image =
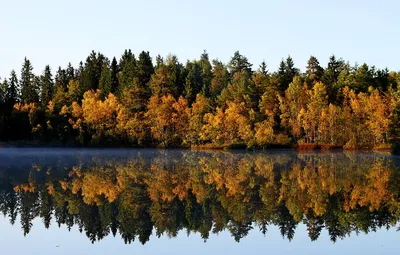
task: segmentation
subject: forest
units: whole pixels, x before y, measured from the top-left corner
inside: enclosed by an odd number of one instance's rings
[[[40,218],[46,229],[51,225],[66,226],[70,231],[75,225],[93,242],[101,240],[109,235],[120,236],[126,243],[137,242],[146,243],[152,238],[164,236],[176,237],[181,230],[188,234],[199,233],[205,241],[212,235],[228,231],[237,242],[258,229],[265,235],[274,227],[279,228],[282,237],[292,240],[298,231],[307,231],[310,240],[315,241],[320,237],[321,232],[326,231],[332,242],[357,234],[398,227],[400,219],[400,178],[397,163],[387,156],[364,156],[354,152],[311,155],[303,153],[294,156],[282,153],[268,155],[261,153],[236,154],[228,152],[197,152],[183,151],[174,153],[156,152],[153,156],[137,153],[133,156],[110,160],[105,158],[103,154],[80,158],[77,153],[43,158],[32,154],[28,161],[26,153],[15,164],[3,163],[0,172],[0,212],[13,224],[19,222],[25,235],[30,233],[35,218]],[[303,223],[307,228],[297,227]],[[5,162],[7,156],[1,156]]]
[[[256,68],[239,51],[235,52],[228,63],[223,63],[217,59],[211,60],[205,50],[198,59],[181,63],[175,55],[155,56],[155,64],[149,52],[143,51],[137,55],[126,49],[118,61],[115,57],[111,60],[102,54],[93,51],[77,68],[69,64],[66,68],[59,67],[55,72],[47,65],[40,75],[35,75],[32,63],[26,57],[19,73],[14,70],[0,82],[0,140],[6,143],[71,146],[123,146],[146,147],[219,148],[260,148],[277,147],[362,149],[375,150],[396,148],[399,140],[400,128],[398,115],[400,111],[400,73],[365,64],[353,65],[332,55],[324,68],[315,56],[310,57],[304,72],[295,66],[293,59],[289,56],[281,61],[277,71],[270,71],[264,61]]]

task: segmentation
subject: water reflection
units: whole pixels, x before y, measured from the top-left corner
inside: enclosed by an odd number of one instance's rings
[[[13,225],[19,218],[24,235],[29,233],[32,226],[32,220],[39,216],[47,229],[54,218],[58,226],[65,225],[70,229],[75,225],[93,242],[98,241],[109,235],[120,235],[127,244],[137,240],[143,244],[150,240],[151,235],[175,237],[180,230],[200,233],[203,239],[207,240],[211,234],[228,230],[237,242],[251,231],[260,231],[267,235],[269,225],[278,226],[282,236],[290,240],[294,237],[297,224],[306,224],[310,240],[317,240],[324,227],[333,242],[352,233],[368,232],[383,228],[395,227],[400,217],[399,193],[400,195],[399,158],[374,154],[349,153],[309,154],[297,154],[289,152],[254,153],[168,151],[145,150],[141,151],[45,150],[40,152],[33,150],[4,149],[0,153],[0,209]]]

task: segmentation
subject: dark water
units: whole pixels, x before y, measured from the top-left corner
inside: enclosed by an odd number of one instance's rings
[[[99,150],[77,149],[8,149],[0,149],[0,211],[5,216],[0,218],[0,243],[3,254],[109,254],[113,252],[120,254],[241,254],[250,252],[276,254],[336,254],[340,253],[397,254],[398,230],[400,215],[400,158],[383,154],[361,153],[295,153],[291,151],[250,152],[195,152],[179,150]]]

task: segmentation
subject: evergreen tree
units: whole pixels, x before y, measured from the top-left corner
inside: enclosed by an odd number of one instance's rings
[[[164,60],[162,56],[161,55],[157,55],[156,58],[156,67],[157,69],[160,65],[164,64]]]
[[[47,107],[48,102],[52,99],[54,91],[54,85],[52,77],[51,70],[49,65],[47,65],[40,79],[41,97],[40,95],[41,101],[42,109],[46,109]]]
[[[374,85],[375,81],[374,76],[375,78],[375,68],[374,66],[370,68],[367,64],[364,63],[364,64],[360,66],[361,67],[355,69],[354,76],[354,80],[353,84],[351,84],[348,86],[352,88],[357,92],[367,92],[369,87]]]
[[[114,57],[111,63],[111,92],[114,93],[116,92],[119,86],[118,80],[118,76],[119,68],[118,63],[115,57]]]
[[[38,96],[38,89],[36,86],[35,81],[35,77],[33,73],[33,68],[30,61],[25,57],[21,72],[20,86],[21,88],[21,98],[22,102],[27,103],[33,103],[38,102],[39,97]]]
[[[122,90],[126,88],[132,88],[134,84],[134,80],[137,76],[137,62],[135,56],[131,51],[132,50],[125,50],[125,51],[121,58],[119,66],[121,71],[120,72],[118,76],[119,86],[118,90],[119,92],[117,93],[121,93]]]
[[[78,80],[79,79],[84,70],[83,62],[81,61],[80,61],[78,69],[75,70],[75,76]]]
[[[60,67],[59,67],[56,73],[55,80],[55,87],[58,88],[62,88],[62,90],[66,92],[67,90],[67,86],[69,82],[67,75],[65,70]]]
[[[292,82],[294,77],[300,73],[299,69],[295,68],[293,60],[290,55],[289,55],[287,59],[286,60],[287,76],[288,76],[287,78],[290,84],[291,81]]]
[[[342,59],[337,60],[335,56],[333,54],[329,59],[328,65],[324,72],[323,77],[323,81],[326,87],[330,100],[333,102],[335,101],[338,93],[338,87],[342,86],[343,85],[337,84],[336,83],[338,82],[339,76],[343,71],[346,71],[346,65]],[[342,82],[343,84],[344,77],[342,77]]]
[[[239,51],[236,51],[231,59],[228,64],[228,69],[231,75],[231,77],[233,77],[235,73],[240,72],[243,70],[247,71],[251,76],[252,72],[252,64],[249,63],[247,58],[245,56],[241,55]]]
[[[201,74],[203,83],[202,90],[202,94],[206,96],[209,96],[212,79],[212,67],[211,63],[209,59],[208,53],[204,50],[204,51],[201,56],[199,62],[201,69]]]
[[[338,61],[334,55],[332,55],[329,59],[328,65],[324,72],[324,84],[325,82],[326,86],[331,87],[337,82],[339,75],[343,69],[345,65],[344,61],[340,59]]]
[[[287,72],[286,74],[287,67],[285,61],[282,59],[280,63],[278,71],[279,83],[279,91],[282,93],[286,90],[290,82],[288,84]]]
[[[182,65],[179,61],[176,55],[168,55],[166,59],[166,65],[168,72],[170,75],[172,84],[171,84],[176,92],[176,96],[181,95],[182,95],[184,90],[185,84],[184,69]]]
[[[67,67],[66,72],[65,70],[66,75],[67,85],[71,80],[75,79],[75,70],[73,66],[72,66],[70,62],[69,62]]]
[[[229,102],[240,103],[244,102],[248,110],[252,108],[258,103],[256,92],[256,88],[254,83],[249,74],[245,69],[240,72],[235,74],[228,86],[222,90],[221,94],[218,99],[221,106],[225,106]]]
[[[228,85],[229,77],[229,73],[227,69],[223,63],[217,60],[213,60],[213,66],[212,75],[213,77],[211,82],[210,93],[211,98],[215,98],[220,95],[221,91]]]
[[[19,84],[16,73],[14,70],[12,70],[10,76],[9,85],[6,94],[6,102],[9,108],[13,109],[12,108],[14,104],[20,101],[19,98]]]
[[[384,68],[386,69],[378,69],[376,72],[375,83],[375,87],[379,88],[382,91],[387,91],[390,85],[390,74],[388,68]]]
[[[137,69],[138,85],[143,88],[146,87],[151,78],[151,76],[154,72],[154,68],[149,52],[142,51],[139,55],[139,57],[137,63]]]
[[[307,80],[310,84],[308,85],[313,85],[315,82],[322,81],[322,77],[324,72],[324,69],[321,67],[317,58],[313,56],[311,56],[308,61],[306,70]]]
[[[8,87],[8,83],[7,79],[3,79],[5,80],[0,84],[0,103],[1,107],[0,109],[3,110],[6,99],[6,95]]]
[[[194,62],[187,62],[186,69],[187,73],[185,86],[185,90],[184,95],[190,106],[195,99],[197,94],[201,92],[204,85],[202,75],[202,71],[201,64],[196,61],[192,61]]]
[[[267,65],[265,61],[262,61],[262,62],[259,67],[259,72],[263,74],[263,75],[267,75],[268,74]]]
[[[80,86],[81,86],[83,91],[94,90],[98,89],[101,74],[104,64],[108,61],[103,54],[92,51],[90,55],[87,58],[85,64],[81,73],[80,74],[79,80]]]
[[[279,91],[282,93],[287,89],[289,85],[293,80],[294,77],[299,74],[299,69],[295,68],[294,65],[293,59],[289,55],[285,62],[282,58],[278,71],[279,81]]]
[[[100,78],[99,84],[99,88],[101,91],[101,98],[104,99],[112,90],[112,72],[108,67],[106,64],[104,64]]]

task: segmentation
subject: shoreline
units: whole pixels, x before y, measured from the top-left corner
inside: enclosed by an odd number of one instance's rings
[[[22,142],[13,142],[9,143],[5,142],[0,142],[0,148],[54,148],[98,149],[157,149],[172,150],[177,149],[182,150],[205,151],[261,151],[284,150],[288,150],[302,152],[362,152],[385,153],[389,153],[395,155],[399,155],[400,151],[397,151],[394,145],[374,148],[370,149],[344,148],[343,146],[324,145],[316,144],[306,144],[284,145],[274,145],[262,147],[252,147],[248,148],[245,144],[233,145],[213,145],[209,144],[203,145],[197,145],[189,147],[179,146],[164,147],[148,145],[143,146],[123,145],[87,145],[65,144],[48,143],[26,142]]]

